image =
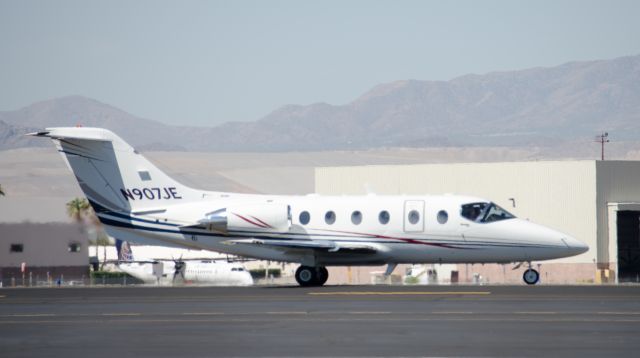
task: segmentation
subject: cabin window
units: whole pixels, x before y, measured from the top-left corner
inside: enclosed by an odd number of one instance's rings
[[[144,181],[149,181],[151,180],[150,173],[147,171],[140,171],[138,172],[141,180]]]
[[[326,224],[331,225],[335,223],[336,217],[336,216],[335,212],[331,211],[327,211],[325,215],[325,220]]]
[[[304,211],[300,213],[299,218],[299,222],[303,225],[307,225],[310,221],[310,215],[308,211]]]
[[[380,224],[385,225],[390,221],[390,215],[388,211],[384,210],[379,213],[378,219],[380,223]]]
[[[437,219],[438,223],[443,224],[445,224],[448,220],[448,214],[446,211],[442,210],[440,211],[439,211],[437,215]]]
[[[354,211],[351,216],[351,222],[355,225],[359,225],[362,221],[362,213],[359,211]]]
[[[74,253],[80,252],[81,246],[79,243],[70,243],[68,246],[68,251]]]
[[[10,247],[10,252],[15,253],[20,253],[24,251],[24,247],[23,244],[11,244]]]
[[[483,211],[485,210],[489,203],[473,203],[467,204],[462,206],[461,216],[469,220],[474,221],[480,221],[482,216]]]
[[[416,210],[411,210],[408,214],[408,221],[413,225],[417,224],[418,223],[420,219],[420,215],[418,211]]]

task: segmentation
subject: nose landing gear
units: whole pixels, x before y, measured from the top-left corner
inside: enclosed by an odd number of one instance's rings
[[[321,286],[325,284],[328,279],[328,270],[324,267],[320,267],[300,266],[296,271],[295,276],[296,280],[300,286],[306,287],[309,286]]]
[[[529,268],[525,271],[523,275],[523,279],[527,285],[533,285],[539,282],[539,276],[540,278],[539,272],[532,268],[530,261],[529,264]]]

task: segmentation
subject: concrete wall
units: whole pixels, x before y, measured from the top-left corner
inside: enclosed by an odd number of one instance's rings
[[[46,280],[47,273],[53,278],[64,273],[66,280],[74,280],[88,277],[89,272],[88,253],[88,242],[87,235],[82,227],[74,224],[51,223],[47,224],[19,223],[21,224],[0,224],[0,275],[6,286],[9,280],[14,277],[20,281],[22,277],[20,270],[21,263],[26,263],[26,276],[28,280],[30,272],[34,280]],[[11,252],[9,247],[13,244],[23,244],[24,252]],[[70,252],[69,247],[71,243],[80,244],[78,252]]]
[[[640,202],[640,161],[597,161],[597,217],[598,229],[597,233],[598,241],[598,256],[597,260],[601,268],[609,268],[615,271],[617,262],[617,234],[612,226],[615,225],[617,205],[613,206],[609,204],[628,204],[619,206],[627,210],[637,210]]]
[[[487,198],[494,201],[519,217],[560,230],[580,239],[591,247],[590,251],[582,255],[556,261],[566,263],[594,263],[598,250],[597,240],[596,179],[596,161],[552,161],[550,162],[529,162],[454,164],[435,164],[392,166],[373,166],[317,168],[316,173],[316,192],[323,195],[364,194],[369,190],[379,194],[441,194],[446,193],[465,194]],[[512,204],[511,198],[515,199],[515,208]]]
[[[382,194],[437,194],[448,193],[478,196],[492,200],[518,216],[565,232],[590,245],[590,251],[578,256],[557,260],[542,262],[540,267],[542,283],[569,283],[612,282],[616,274],[617,256],[616,209],[640,208],[640,161],[587,161],[557,161],[490,163],[341,167],[320,168],[316,169],[316,192],[325,195],[360,194],[371,192]],[[499,283],[514,283],[521,282],[522,269],[516,270],[500,265],[459,265],[461,283],[476,274],[482,276],[484,281]],[[510,197],[515,199],[515,208],[511,204]]]

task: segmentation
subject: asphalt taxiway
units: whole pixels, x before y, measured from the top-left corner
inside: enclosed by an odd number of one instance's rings
[[[637,356],[640,348],[640,286],[374,286],[337,286],[316,288],[282,287],[216,288],[163,288],[141,287],[99,288],[0,289],[0,357],[69,356],[108,357],[155,356],[426,356]]]

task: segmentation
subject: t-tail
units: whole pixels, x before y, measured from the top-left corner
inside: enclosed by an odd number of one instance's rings
[[[33,133],[29,135],[51,138],[76,178],[84,194],[97,213],[106,212],[113,214],[123,214],[151,212],[174,205],[199,200],[202,196],[200,192],[185,186],[172,179],[141,155],[132,147],[111,131],[99,128],[75,127],[62,127],[58,128],[48,128],[44,131]]]

